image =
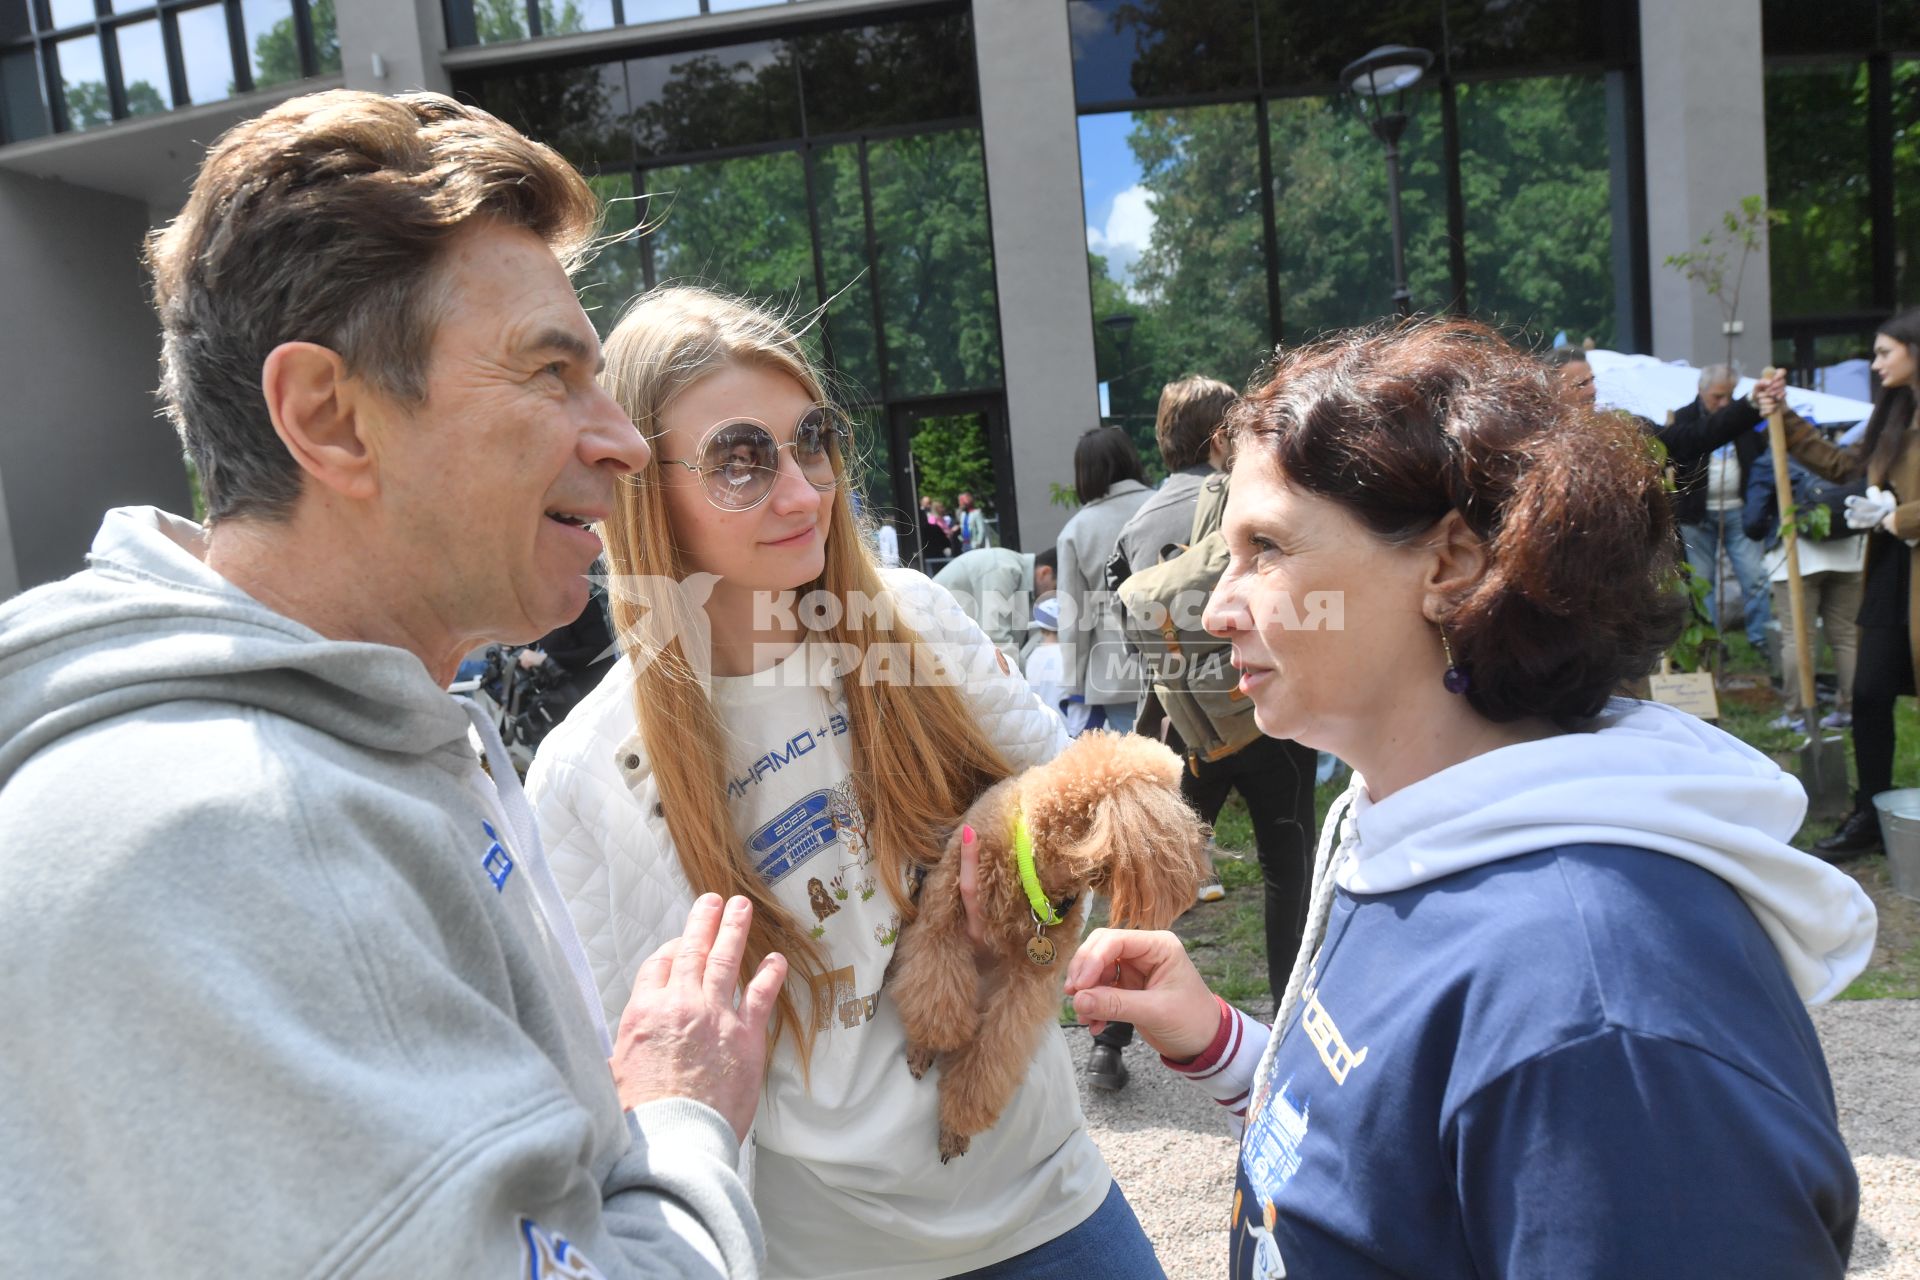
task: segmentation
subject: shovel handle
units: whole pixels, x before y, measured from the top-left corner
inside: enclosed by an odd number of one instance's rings
[[[1783,410],[1777,407],[1768,416],[1768,430],[1787,573],[1798,682],[1803,710],[1810,720],[1816,706],[1812,654],[1807,633],[1804,588],[1799,565],[1796,524],[1792,519],[1794,505],[1787,459],[1787,447]],[[1762,379],[1771,377],[1775,371],[1771,367],[1762,373]]]

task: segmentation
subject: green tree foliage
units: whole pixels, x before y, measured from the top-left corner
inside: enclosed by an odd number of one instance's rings
[[[981,424],[977,415],[923,418],[911,444],[919,481],[920,495],[943,502],[949,513],[958,518],[957,494],[969,491],[986,512],[992,515],[994,490],[993,470]]]
[[[107,86],[101,81],[82,81],[64,85],[64,101],[70,127],[77,130],[85,130],[109,123],[113,119]],[[135,116],[165,111],[167,106],[160,92],[147,81],[137,81],[127,86],[129,116]]]
[[[256,89],[296,81],[306,74],[301,67],[294,19],[290,16],[276,22],[264,32],[254,33],[253,78]],[[309,0],[309,18],[314,40],[318,73],[337,72],[341,66],[334,0]]]
[[[1166,381],[1197,372],[1244,386],[1270,357],[1267,271],[1278,276],[1281,337],[1290,343],[1383,317],[1391,311],[1392,259],[1384,150],[1348,101],[1335,96],[1272,100],[1268,107],[1275,207],[1276,259],[1269,265],[1263,239],[1256,108],[1241,104],[1135,113],[1129,139],[1156,219],[1150,242],[1124,288],[1098,254],[1090,257],[1099,366],[1115,416],[1128,427],[1146,459],[1155,456],[1150,427],[1159,389]],[[1604,150],[1605,88],[1596,77],[1558,77],[1455,85],[1462,138],[1462,184],[1471,311],[1533,342],[1565,329],[1571,338],[1614,339],[1610,166]],[[1418,96],[1400,149],[1409,285],[1417,311],[1440,311],[1454,305],[1439,95]],[[1136,316],[1122,369],[1119,344],[1099,320],[1119,313]]]
[[[979,132],[966,129],[886,140],[869,146],[870,183],[879,260],[876,267],[886,329],[891,393],[896,396],[929,395],[998,384],[1001,374],[995,287],[988,229],[983,155]]]
[[[1767,128],[1767,202],[1789,220],[1770,237],[1770,289],[1774,315],[1787,316],[1852,311],[1873,305],[1867,114],[1868,72],[1864,62],[1839,66],[1769,68],[1763,80]]]

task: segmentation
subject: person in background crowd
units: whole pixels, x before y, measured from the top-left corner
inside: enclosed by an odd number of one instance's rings
[[[1062,653],[1058,640],[1058,618],[1059,610],[1057,597],[1048,596],[1033,605],[1031,629],[1037,640],[1028,650],[1023,668],[1029,684],[1040,701],[1063,716],[1067,691]]]
[[[364,1275],[754,1277],[761,1231],[735,1163],[755,1112],[782,958],[740,969],[754,908],[708,896],[662,916],[667,947],[603,1008],[497,734],[443,691],[462,655],[484,641],[524,644],[579,615],[618,481],[648,464],[649,447],[594,376],[600,345],[566,274],[594,244],[601,210],[585,180],[553,151],[447,96],[334,91],[294,98],[230,129],[209,151],[181,213],[147,243],[162,338],[162,400],[205,486],[207,527],[146,507],[108,512],[85,571],[0,607],[0,834],[0,1019],[10,1036],[0,1114],[0,1246],[98,1276]]]
[[[1271,995],[1276,1001],[1284,990],[1304,925],[1314,846],[1317,751],[1292,741],[1261,736],[1231,755],[1212,761],[1191,757],[1181,779],[1182,793],[1205,823],[1215,822],[1230,792],[1238,791],[1248,807],[1263,884],[1266,955]],[[1156,440],[1169,477],[1123,528],[1117,544],[1133,573],[1185,549],[1203,485],[1224,458],[1220,429],[1238,396],[1226,383],[1196,375],[1169,384],[1161,391],[1155,425]],[[1114,1021],[1099,1033],[1088,1060],[1089,1083],[1108,1090],[1124,1088],[1129,1075],[1121,1050],[1132,1040],[1132,1028]],[[1198,900],[1218,901],[1225,893],[1210,864]],[[1186,749],[1169,727],[1166,740],[1179,752]]]
[[[753,1140],[753,1195],[765,1227],[770,1280],[989,1275],[1004,1280],[1067,1274],[1159,1280],[1152,1249],[1086,1131],[1065,1040],[1054,1035],[1016,1069],[1022,1080],[1000,1119],[949,1166],[939,1156],[939,1089],[905,1070],[905,1036],[884,980],[900,926],[914,916],[915,867],[939,847],[980,790],[1061,750],[1065,727],[941,587],[908,570],[879,571],[849,511],[844,428],[798,338],[774,313],[701,290],[670,287],[642,296],[608,336],[606,381],[656,451],[606,522],[610,563],[643,582],[703,580],[699,625],[684,627],[655,601],[614,600],[626,660],[542,747],[528,781],[561,892],[583,929],[602,997],[611,1005],[667,935],[661,925],[698,892],[748,895],[758,908],[746,958],[777,951],[793,961]],[[782,612],[774,602],[793,592],[840,601],[835,613]],[[933,666],[954,679],[915,678]]]
[[[1332,751],[1356,770],[1328,818],[1306,935],[1271,1031],[1210,995],[1176,934],[1095,930],[1070,962],[1066,989],[1083,1021],[1126,1020],[1174,1067],[1245,1120],[1228,1237],[1231,1276],[1717,1276],[1841,1280],[1852,1244],[1860,1196],[1818,1039],[1804,1006],[1839,993],[1871,957],[1873,905],[1853,879],[1788,845],[1806,810],[1799,782],[1729,735],[1673,708],[1609,696],[1651,666],[1683,622],[1670,506],[1638,425],[1567,400],[1536,362],[1474,322],[1446,320],[1343,335],[1289,351],[1233,414],[1232,485],[1224,523],[1232,559],[1206,613],[1207,628],[1229,639],[1263,730]],[[1345,592],[1342,631],[1288,628],[1280,601],[1317,588]]]
[[[1106,565],[1115,552],[1121,530],[1151,496],[1140,460],[1127,433],[1117,426],[1094,427],[1081,435],[1074,452],[1075,493],[1080,506],[1057,539],[1063,656],[1068,672],[1070,701],[1086,706],[1087,727],[1130,731],[1142,688],[1137,662],[1127,651],[1106,583]]]
[[[1916,425],[1915,363],[1920,360],[1920,309],[1892,316],[1875,334],[1872,367],[1881,385],[1862,443],[1846,449],[1831,443],[1790,409],[1785,411],[1790,454],[1817,474],[1838,482],[1864,477],[1869,486],[1864,495],[1846,502],[1849,526],[1867,533],[1851,724],[1858,783],[1853,810],[1834,833],[1815,844],[1824,856],[1849,857],[1879,848],[1881,840],[1873,796],[1892,787],[1895,746],[1894,704],[1899,696],[1914,694],[1920,662],[1920,628],[1914,615],[1920,603],[1912,589],[1913,561],[1920,543],[1920,425]],[[1784,377],[1759,392],[1763,413],[1784,402]]]
[[[934,575],[934,581],[947,589],[999,650],[1018,662],[1028,643],[1027,624],[1035,600],[1055,590],[1057,551],[1053,546],[1031,555],[1000,547],[985,547],[962,553]]]
[[[1724,363],[1702,370],[1697,400],[1675,412],[1671,424],[1654,430],[1667,448],[1674,475],[1673,502],[1687,556],[1695,574],[1711,584],[1717,581],[1715,569],[1723,546],[1741,587],[1746,637],[1760,655],[1768,654],[1767,637],[1772,608],[1763,546],[1746,535],[1742,513],[1755,460],[1768,448],[1763,418],[1751,399],[1734,399],[1737,374]],[[1717,630],[1719,623],[1718,591],[1709,594],[1709,617]]]
[[[882,511],[877,517],[874,527],[874,543],[879,565],[889,568],[898,567],[902,564],[898,536],[892,515]]]
[[[970,493],[962,491],[956,499],[961,514],[958,524],[959,541],[962,548],[962,553],[987,547],[993,544],[984,512],[979,509]]]
[[[1864,478],[1855,486],[1835,486],[1820,480],[1790,456],[1788,462],[1794,504],[1805,510],[1819,504],[1828,507],[1829,533],[1827,538],[1797,537],[1796,544],[1810,641],[1818,646],[1813,624],[1818,619],[1834,654],[1837,680],[1836,711],[1818,720],[1822,728],[1845,728],[1851,725],[1851,692],[1856,669],[1858,639],[1857,622],[1864,585],[1865,535],[1847,530],[1843,498],[1864,492]],[[1766,547],[1772,584],[1774,616],[1779,619],[1780,656],[1786,710],[1774,723],[1775,728],[1806,727],[1797,672],[1796,640],[1792,624],[1788,567],[1780,531],[1776,483],[1770,448],[1760,456],[1752,470],[1742,524],[1747,536]]]
[[[957,548],[950,524],[944,517],[944,506],[932,499],[923,497],[921,526],[922,556],[925,569],[929,572],[935,572],[957,554]]]

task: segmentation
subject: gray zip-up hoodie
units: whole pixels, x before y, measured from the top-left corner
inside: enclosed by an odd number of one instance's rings
[[[763,1248],[728,1123],[708,1106],[676,1099],[621,1112],[598,1028],[570,971],[571,925],[542,907],[547,871],[517,792],[503,806],[468,743],[469,718],[406,650],[330,640],[262,606],[204,566],[199,526],[148,508],[109,512],[84,572],[0,605],[0,1257],[50,1259],[77,1275],[755,1276]]]

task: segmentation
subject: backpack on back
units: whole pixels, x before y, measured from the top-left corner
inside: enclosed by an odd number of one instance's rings
[[[1200,622],[1206,603],[1225,570],[1228,554],[1221,526],[1227,488],[1225,476],[1208,479],[1196,508],[1189,545],[1176,555],[1129,576],[1117,589],[1123,629],[1128,644],[1142,655],[1151,700],[1156,702],[1194,759],[1210,762],[1230,756],[1263,734],[1254,722],[1252,700],[1238,689],[1238,674],[1230,664],[1231,643],[1206,632]]]

